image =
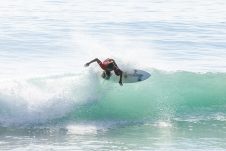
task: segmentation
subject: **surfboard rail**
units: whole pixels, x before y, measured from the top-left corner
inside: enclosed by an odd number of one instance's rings
[[[123,71],[122,80],[123,83],[134,83],[143,81],[147,79],[152,75],[146,71],[138,69],[130,69],[132,70],[127,70],[129,71],[125,70]],[[111,79],[104,79],[106,80],[118,83],[119,81],[119,76],[117,76],[114,74],[112,74],[110,78]]]

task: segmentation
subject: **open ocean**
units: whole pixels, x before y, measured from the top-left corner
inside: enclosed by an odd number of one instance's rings
[[[110,150],[163,151],[226,151],[226,145],[226,0],[220,0],[120,0],[2,0],[0,4],[0,150],[21,150],[34,151],[49,150],[53,151],[70,150],[89,150],[106,151]],[[95,62],[86,69],[83,64],[97,57],[102,60],[108,58],[114,58],[120,68],[135,68],[151,72],[151,78],[139,83],[119,85],[102,79],[97,72],[101,70]]]

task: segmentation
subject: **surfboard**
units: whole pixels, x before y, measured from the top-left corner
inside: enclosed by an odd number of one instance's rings
[[[151,74],[145,71],[136,69],[130,69],[132,70],[124,71],[123,70],[122,83],[132,83],[139,82],[143,81],[147,79],[151,76]],[[118,83],[119,82],[119,78],[121,77],[117,76],[112,72],[112,74],[110,78],[111,79],[104,79],[107,80]]]

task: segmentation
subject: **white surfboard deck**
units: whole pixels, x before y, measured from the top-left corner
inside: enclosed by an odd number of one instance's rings
[[[136,69],[130,69],[132,70],[124,71],[123,70],[122,83],[134,83],[143,81],[147,79],[151,76],[151,74],[145,71]],[[110,81],[118,83],[120,78],[120,76],[116,76],[114,73],[114,71],[112,71],[112,75],[111,75],[110,79],[108,79]],[[106,80],[108,80],[106,79],[104,79]]]

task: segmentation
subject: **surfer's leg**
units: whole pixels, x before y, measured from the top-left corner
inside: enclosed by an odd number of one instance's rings
[[[115,75],[119,76],[123,73],[122,72],[119,68],[115,68],[114,71]]]

